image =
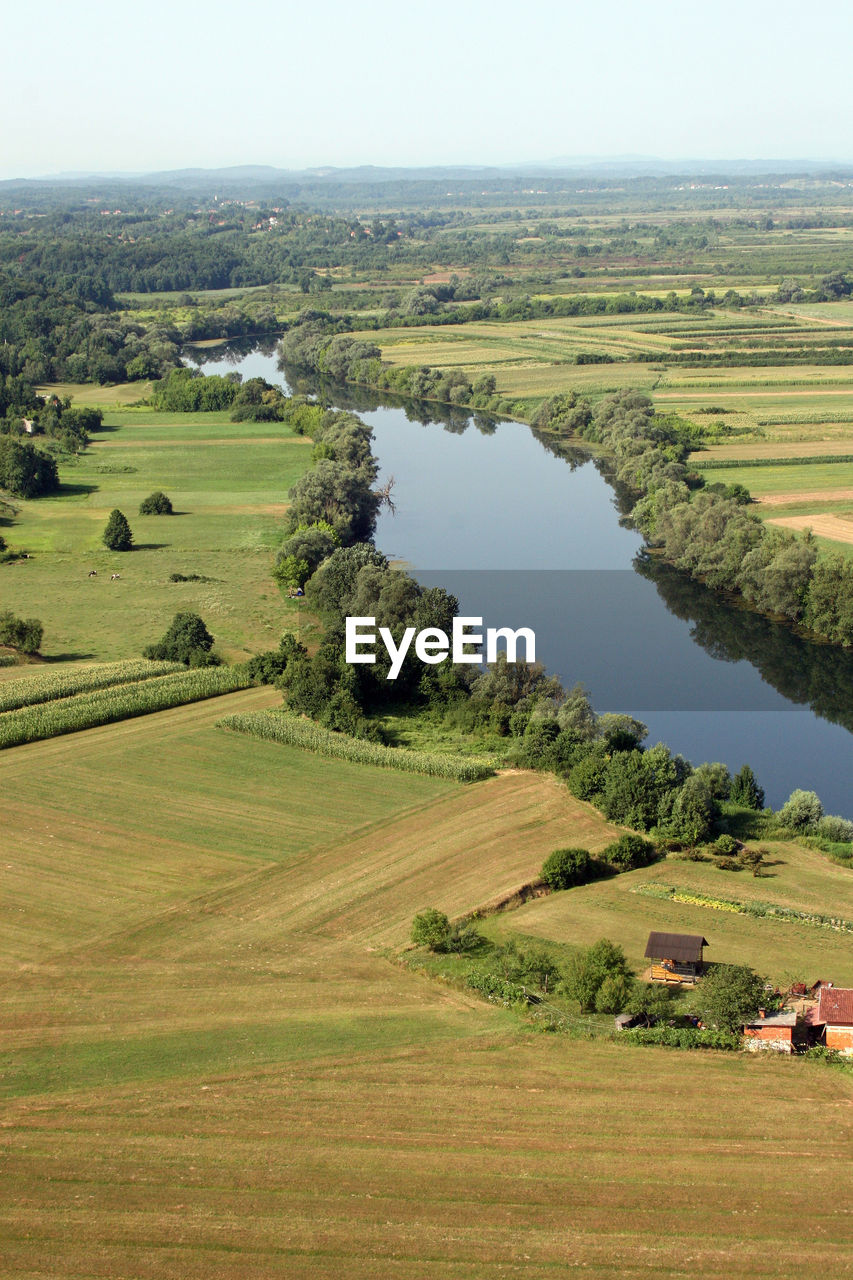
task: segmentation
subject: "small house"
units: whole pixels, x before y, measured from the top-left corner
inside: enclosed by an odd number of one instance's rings
[[[650,980],[668,983],[692,983],[704,972],[703,948],[709,944],[703,936],[656,932],[650,932],[644,956],[651,960]]]
[[[784,1010],[778,1013],[768,1014],[761,1008],[758,1018],[744,1025],[744,1047],[752,1051],[768,1050],[788,1054],[792,1053],[794,1046],[793,1041],[797,1018],[796,1010]]]
[[[826,1047],[847,1055],[853,1055],[853,989],[837,988],[823,985],[820,990],[816,1022],[825,1026],[825,1041]]]

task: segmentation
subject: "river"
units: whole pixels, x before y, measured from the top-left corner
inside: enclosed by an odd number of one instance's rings
[[[459,598],[462,614],[484,617],[485,626],[530,626],[536,634],[537,657],[566,684],[584,683],[597,710],[629,712],[649,725],[649,744],[661,740],[692,761],[723,760],[732,771],[750,762],[770,804],[777,808],[797,786],[817,791],[827,811],[853,817],[853,655],[809,641],[649,561],[638,534],[620,524],[617,496],[597,465],[585,454],[556,455],[523,423],[494,421],[436,407],[404,405],[350,388],[333,388],[332,402],[355,410],[373,428],[382,481],[393,475],[395,513],[382,509],[375,542],[390,557],[404,562],[422,583],[444,585]],[[287,386],[271,344],[237,344],[194,352],[204,372],[238,371]]]

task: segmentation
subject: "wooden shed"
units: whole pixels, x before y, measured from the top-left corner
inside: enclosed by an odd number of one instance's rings
[[[676,984],[693,983],[704,970],[703,948],[709,944],[703,936],[656,932],[650,932],[644,956],[651,961],[650,980]]]
[[[836,1050],[846,1055],[853,1055],[853,989],[837,988],[823,985],[820,990],[816,1022],[825,1026],[825,1043],[827,1048]]]

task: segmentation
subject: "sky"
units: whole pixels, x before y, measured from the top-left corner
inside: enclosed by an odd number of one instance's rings
[[[692,0],[526,0],[435,0],[407,5],[392,0],[254,1],[250,6],[218,0],[149,0],[144,7],[93,0],[41,0],[36,7],[8,6],[3,25],[3,75],[0,84],[0,178],[27,177],[71,171],[144,171],[257,163],[289,168],[360,165],[513,164],[585,156],[652,156],[668,159],[807,159],[853,161],[853,77],[849,73],[853,9],[848,0],[825,0],[811,7],[791,0],[721,0],[701,5]]]

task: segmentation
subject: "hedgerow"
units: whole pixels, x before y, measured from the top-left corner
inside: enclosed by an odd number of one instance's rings
[[[494,771],[488,763],[450,756],[389,747],[328,730],[310,720],[283,712],[243,713],[227,717],[216,723],[219,727],[311,751],[326,756],[464,782],[476,781],[491,775]]]
[[[0,713],[0,749],[127,719],[248,687],[249,682],[245,672],[237,668],[220,667],[183,670],[146,680],[110,687]]]
[[[853,463],[853,454],[828,454],[824,455],[747,458],[712,458],[706,460],[700,457],[693,459],[693,464],[702,470],[717,469],[736,469],[754,467],[802,466],[815,464],[838,463]]]
[[[631,1028],[619,1033],[620,1042],[627,1039],[642,1045],[663,1045],[678,1048],[702,1048],[733,1051],[741,1049],[741,1037],[734,1033],[723,1030],[704,1028],[670,1026],[665,1023],[653,1027],[643,1028]]]
[[[145,680],[169,673],[184,670],[181,664],[170,662],[156,662],[141,659],[105,664],[70,672],[50,672],[30,678],[7,682],[0,686],[0,713],[103,688]]]

